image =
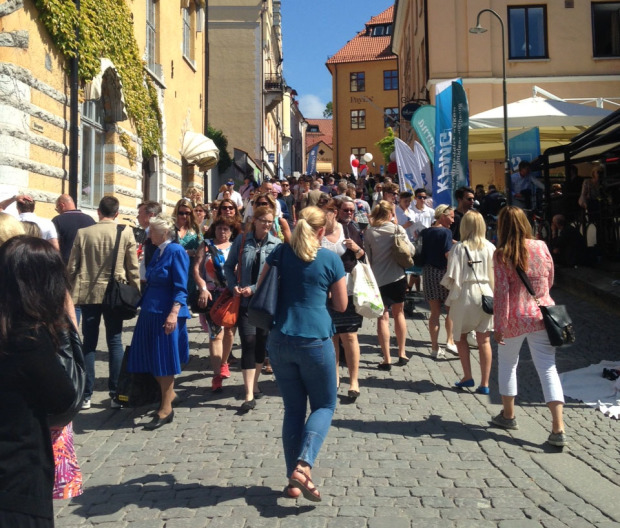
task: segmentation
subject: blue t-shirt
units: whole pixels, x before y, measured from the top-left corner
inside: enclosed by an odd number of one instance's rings
[[[267,259],[267,264],[272,265],[274,258],[279,257],[280,281],[277,310],[275,320],[275,328],[285,335],[319,339],[330,338],[335,332],[327,307],[328,291],[333,284],[345,276],[344,266],[340,258],[335,253],[324,248],[319,249],[315,259],[310,262],[303,261],[296,256],[289,244],[284,244],[279,251],[272,252]]]
[[[420,234],[422,238],[422,251],[424,263],[440,269],[447,269],[447,259],[445,255],[452,248],[452,233],[449,229],[442,227],[431,227],[423,230]]]

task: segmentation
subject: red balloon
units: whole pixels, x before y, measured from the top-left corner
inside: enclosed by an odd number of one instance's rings
[[[388,164],[387,169],[389,173],[396,174],[398,170],[397,167],[397,163],[393,161]]]
[[[357,168],[359,165],[360,164],[358,159],[353,159],[351,162],[351,166],[355,168]]]

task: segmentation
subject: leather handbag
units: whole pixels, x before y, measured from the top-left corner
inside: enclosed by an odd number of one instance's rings
[[[411,249],[405,234],[401,233],[398,226],[395,225],[395,230],[393,234],[393,244],[391,247],[391,253],[393,258],[400,267],[407,269],[414,265]]]
[[[118,379],[115,400],[125,407],[139,407],[154,404],[159,402],[161,398],[161,391],[158,382],[151,373],[132,373],[128,371],[127,364],[131,347],[127,346],[124,354]]]
[[[210,317],[215,325],[226,328],[231,328],[236,326],[238,317],[239,309],[242,297],[233,295],[226,287],[215,301],[209,312]],[[244,233],[239,250],[237,268],[237,283],[240,283],[241,277],[242,255],[246,237]]]
[[[486,295],[482,293],[482,288],[476,274],[473,264],[481,262],[479,261],[473,261],[467,247],[463,244],[468,260],[468,265],[472,270],[477,283],[480,289],[481,293],[481,306],[483,311],[491,316],[493,314],[494,306],[494,301],[493,296]]]
[[[121,235],[125,227],[120,224],[117,228],[117,235],[113,253],[110,277],[104,296],[102,304],[102,309],[118,316],[123,320],[131,319],[137,315],[138,305],[141,299],[140,291],[136,288],[114,277]]]
[[[527,276],[521,268],[517,268],[517,272],[529,293],[531,294],[542,313],[543,320],[549,339],[551,346],[558,347],[574,343],[576,339],[576,336],[572,321],[564,305],[556,305],[544,306],[540,304],[540,300],[536,297],[535,293]]]
[[[86,382],[85,362],[83,354],[82,343],[76,329],[71,322],[68,322],[68,328],[62,331],[59,335],[59,347],[57,353],[58,359],[70,378],[75,390],[75,396],[71,405],[67,410],[60,414],[48,415],[48,423],[50,427],[56,427],[61,428],[69,424],[81,408]]]
[[[283,247],[282,243],[275,250],[272,262],[267,273],[258,284],[256,291],[250,300],[248,307],[248,322],[253,326],[266,330],[270,330],[274,323],[276,314],[278,300],[281,262]]]

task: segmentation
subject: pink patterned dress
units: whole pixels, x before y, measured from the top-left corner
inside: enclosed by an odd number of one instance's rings
[[[78,463],[73,441],[73,430],[72,423],[60,429],[51,428],[51,432],[55,469],[55,474],[53,494],[53,499],[68,499],[83,494],[81,469]]]

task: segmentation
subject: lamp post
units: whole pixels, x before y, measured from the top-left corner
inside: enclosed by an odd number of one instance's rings
[[[505,33],[505,28],[503,20],[497,12],[491,9],[482,9],[477,16],[476,26],[469,29],[469,33],[480,34],[488,30],[480,25],[480,18],[481,14],[488,12],[497,18],[501,26],[502,48],[502,67],[503,89],[503,113],[504,135],[504,141],[505,157],[504,164],[506,196],[508,205],[512,205],[511,173],[510,171],[508,141],[508,125],[507,102],[506,73]]]

